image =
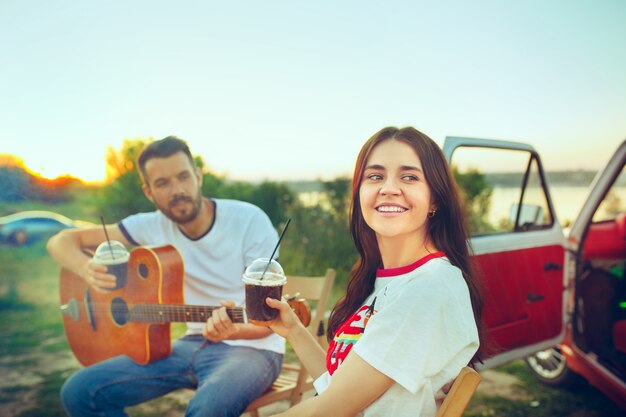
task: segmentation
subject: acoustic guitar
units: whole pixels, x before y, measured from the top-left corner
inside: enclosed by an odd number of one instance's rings
[[[94,291],[83,278],[66,269],[62,269],[60,277],[60,295],[61,309],[68,343],[79,362],[86,366],[120,355],[126,355],[136,362],[143,365],[167,357],[171,352],[170,322],[205,322],[219,306],[185,305],[183,292],[184,276],[183,261],[177,249],[171,245],[156,247],[139,247],[132,250],[129,258],[127,280],[124,288],[105,293]],[[310,310],[304,299],[292,300],[288,301],[305,326],[310,322]],[[226,312],[234,323],[247,323],[245,307],[227,307]]]

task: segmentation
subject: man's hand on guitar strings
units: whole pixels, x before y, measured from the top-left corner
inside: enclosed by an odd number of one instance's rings
[[[212,313],[212,317],[209,318],[206,323],[203,330],[203,336],[208,340],[215,343],[230,339],[236,339],[235,335],[239,332],[238,325],[232,322],[226,311],[226,307],[235,307],[234,301],[229,301],[220,303],[223,307],[214,309]]]

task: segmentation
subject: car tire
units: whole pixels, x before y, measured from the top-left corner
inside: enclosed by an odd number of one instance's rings
[[[9,240],[11,243],[17,246],[21,246],[27,243],[28,237],[27,233],[23,230],[19,230],[12,233]]]
[[[525,358],[525,361],[533,376],[542,383],[548,386],[561,388],[573,386],[580,381],[580,377],[569,368],[559,346],[556,346],[551,348],[538,352]]]

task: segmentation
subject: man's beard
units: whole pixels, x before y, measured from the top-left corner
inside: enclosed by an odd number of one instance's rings
[[[176,195],[168,204],[167,208],[163,207],[158,207],[164,215],[177,224],[186,224],[196,219],[202,207],[202,195],[199,188],[194,200],[191,196],[181,195]],[[181,215],[176,215],[171,208],[181,201],[193,204],[191,211]]]

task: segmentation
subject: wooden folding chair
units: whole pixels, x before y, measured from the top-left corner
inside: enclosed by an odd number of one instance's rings
[[[461,417],[472,397],[481,380],[479,373],[469,367],[464,367],[454,381],[435,417]]]
[[[327,269],[325,276],[316,277],[294,276],[287,276],[287,281],[282,293],[293,296],[297,294],[308,301],[316,303],[308,329],[323,347],[327,346],[324,327],[324,315],[326,310],[336,274],[335,269]],[[283,364],[280,375],[269,390],[250,404],[245,411],[255,417],[259,417],[258,408],[278,401],[290,400],[291,407],[301,401],[303,393],[313,388],[313,381],[302,365]]]

